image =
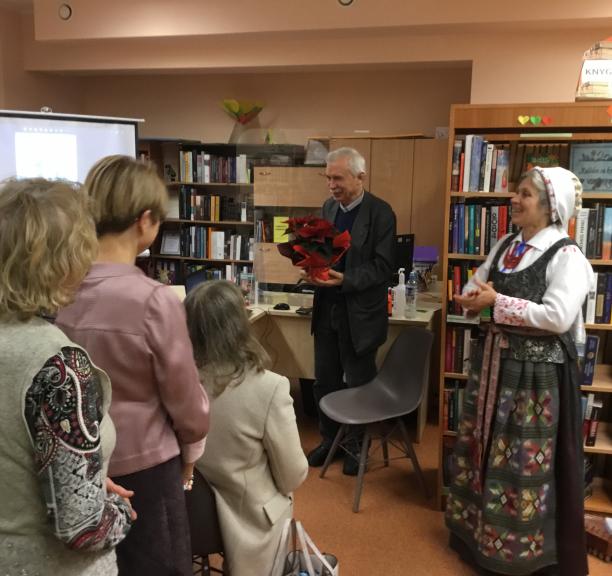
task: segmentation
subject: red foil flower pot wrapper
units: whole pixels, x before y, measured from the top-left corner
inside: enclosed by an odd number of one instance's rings
[[[332,223],[322,218],[311,216],[287,219],[287,232],[290,241],[278,244],[278,249],[281,255],[291,259],[293,265],[302,268],[312,279],[323,280],[329,280],[329,269],[340,260],[350,246],[351,239],[349,231],[339,232]]]

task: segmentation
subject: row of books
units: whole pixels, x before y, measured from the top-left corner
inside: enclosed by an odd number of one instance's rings
[[[494,144],[489,142],[481,135],[469,134],[463,139],[454,140],[452,162],[451,191],[474,192],[509,192],[511,182],[518,182],[523,173],[536,166],[546,167],[559,166],[567,167],[569,163],[569,145],[565,143],[539,144],[535,143],[512,142],[508,144]]]
[[[238,234],[230,230],[219,230],[211,227],[199,226],[185,226],[178,231],[179,236],[180,256],[187,257],[217,260],[253,260],[254,238],[245,234]],[[174,233],[165,230],[162,242],[162,254],[166,253],[165,248],[166,242],[165,235]]]
[[[443,430],[456,432],[463,412],[464,387],[461,382],[455,380],[450,382],[444,391],[443,402]]]
[[[490,143],[481,136],[469,134],[465,136],[464,140],[455,140],[453,147],[451,182],[451,190],[467,192],[485,191],[508,192],[508,177],[509,149],[507,145],[495,145]]]
[[[180,150],[179,155],[179,167],[180,181],[187,183],[242,183],[247,184],[251,182],[251,175],[248,165],[247,157],[244,153],[237,156],[218,156],[195,150]]]
[[[234,263],[225,265],[225,268],[213,267],[208,265],[194,264],[186,264],[182,267],[175,261],[157,260],[154,266],[153,277],[160,282],[167,285],[184,284],[186,278],[195,273],[200,273],[202,281],[215,280],[223,280],[234,281],[239,284],[245,295],[251,296],[253,281],[253,274],[249,267],[245,266],[241,266]]]
[[[462,307],[453,300],[453,294],[461,294],[463,287],[471,278],[477,269],[477,267],[471,263],[465,261],[449,265],[448,269],[447,294],[447,315],[463,315]],[[481,312],[481,318],[485,318],[490,317],[490,309],[487,308]],[[447,316],[447,321],[454,320]]]
[[[607,206],[601,203],[594,203],[591,208],[583,208],[579,210],[576,216],[570,220],[568,228],[568,233],[576,242],[587,258],[612,260],[612,206]]]
[[[499,239],[508,233],[515,231],[516,227],[511,223],[511,206],[507,204],[484,204],[461,203],[457,202],[451,208],[451,218],[449,224],[449,231],[448,250],[452,253],[472,254],[476,255],[487,254]]]
[[[468,374],[468,366],[471,348],[471,338],[472,340],[471,328],[467,327],[452,326],[448,326],[446,331],[445,354],[445,372],[459,373],[464,374]]]
[[[233,196],[225,195],[203,194],[195,188],[185,186],[181,186],[179,190],[179,218],[188,220],[225,221],[247,221],[248,213],[248,207],[246,202],[240,202]]]
[[[590,324],[612,324],[612,272],[595,272],[593,276],[593,283],[590,288],[583,309],[583,315],[585,323]]]
[[[193,274],[199,274],[201,282],[212,280],[225,280],[233,282],[239,285],[245,297],[245,302],[252,305],[252,290],[254,282],[252,269],[248,266],[239,265],[234,263],[227,263],[224,268],[213,267],[209,265],[195,264],[188,264],[185,266],[186,278]]]

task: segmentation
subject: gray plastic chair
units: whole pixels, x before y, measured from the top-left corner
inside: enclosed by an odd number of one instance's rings
[[[362,442],[353,511],[358,513],[373,425],[381,423],[392,425],[391,430],[382,435],[382,449],[385,467],[389,462],[387,442],[395,429],[399,428],[403,445],[399,447],[411,461],[419,481],[428,498],[429,492],[403,419],[418,408],[427,389],[429,374],[430,355],[433,339],[432,332],[421,327],[409,326],[402,331],[392,345],[377,376],[367,384],[330,393],[321,399],[320,408],[331,419],[341,424],[320,474],[323,478],[343,438],[348,435],[350,426],[365,425],[365,432]]]
[[[190,529],[191,544],[194,568],[194,574],[200,574],[208,576],[212,571],[223,575],[223,571],[210,567],[208,556],[212,554],[218,554],[223,555],[224,547],[217,514],[215,495],[208,482],[198,470],[194,468],[194,481],[192,490],[185,493]]]

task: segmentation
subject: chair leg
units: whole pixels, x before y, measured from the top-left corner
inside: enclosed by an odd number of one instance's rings
[[[358,513],[360,501],[363,485],[363,479],[365,471],[370,440],[370,435],[368,429],[366,429],[362,441],[359,466],[356,489],[353,507],[353,512]]]
[[[192,557],[192,568],[195,567],[193,574],[195,575],[208,576],[211,574],[211,570],[208,557],[207,555],[201,556],[197,555]]]
[[[340,443],[340,441],[344,435],[348,427],[346,424],[342,424],[339,429],[333,441],[332,445],[328,454],[326,458],[320,473],[320,478],[323,478],[330,464],[331,463]]]
[[[383,423],[383,433],[381,443],[383,456],[384,466],[387,467],[389,466],[388,443],[387,440],[387,434],[388,430],[387,428]]]
[[[408,434],[404,423],[402,419],[400,418],[397,419],[404,442],[406,445],[407,452],[413,464],[416,474],[423,489],[427,498],[431,497],[430,496],[429,490],[424,477],[411,441]]]

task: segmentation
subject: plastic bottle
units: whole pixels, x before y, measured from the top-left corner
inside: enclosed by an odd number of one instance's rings
[[[405,318],[415,318],[417,311],[417,300],[418,284],[416,271],[412,270],[409,275],[409,278],[405,290],[405,298],[406,302],[405,307]]]
[[[396,317],[403,318],[405,314],[406,302],[405,268],[400,268],[398,271],[399,278],[398,285],[393,288],[393,316]]]

